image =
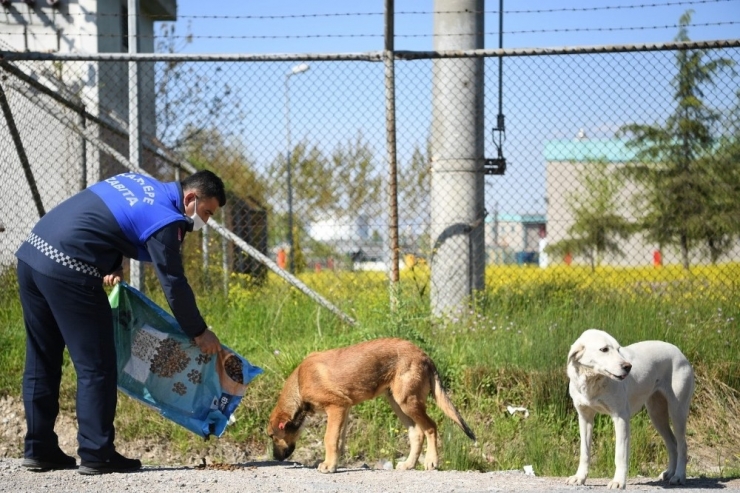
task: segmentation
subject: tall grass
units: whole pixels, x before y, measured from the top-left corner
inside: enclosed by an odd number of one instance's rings
[[[740,427],[731,414],[737,412],[740,393],[739,333],[740,305],[740,265],[697,268],[689,275],[679,269],[599,269],[594,273],[576,268],[490,267],[486,274],[486,289],[465,309],[442,318],[432,318],[428,306],[428,271],[418,267],[403,273],[398,311],[390,313],[388,287],[383,274],[315,272],[301,277],[359,321],[357,328],[348,326],[300,293],[272,277],[261,287],[232,275],[226,297],[221,291],[218,272],[195,281],[200,293],[198,305],[223,342],[266,371],[253,382],[237,414],[238,420],[218,443],[241,450],[249,457],[268,453],[263,429],[286,375],[310,352],[384,336],[406,337],[422,347],[434,360],[453,401],[479,437],[475,445],[430,402],[429,411],[440,427],[441,467],[451,469],[499,470],[532,464],[539,475],[572,475],[578,463],[578,420],[567,393],[565,359],[570,345],[586,327],[605,328],[624,345],[646,339],[663,339],[680,347],[696,368],[699,383],[689,423],[693,448],[708,446],[719,452],[716,465],[740,473]],[[386,403],[378,399],[353,408],[345,461],[400,460],[408,450],[405,431]],[[212,446],[129,400],[121,398],[117,420],[119,440],[168,440],[174,448],[191,455]],[[0,295],[0,343],[5,349],[0,355],[0,395],[19,395],[24,343],[22,317],[11,275]],[[633,418],[630,474],[657,475],[666,461],[664,447],[644,412]],[[614,433],[609,417],[596,419],[593,475],[609,476],[613,473]],[[307,463],[319,458],[323,447],[309,447],[322,439],[323,427],[317,419],[305,431],[296,453],[308,448]],[[63,382],[63,409],[74,411],[74,371],[68,367]],[[148,278],[147,293],[162,306],[166,306],[155,279]],[[529,416],[507,413],[508,405],[528,408]],[[698,473],[706,465],[695,464]]]

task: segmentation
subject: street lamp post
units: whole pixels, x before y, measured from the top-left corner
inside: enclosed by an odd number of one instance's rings
[[[290,105],[289,82],[291,76],[300,74],[309,70],[310,66],[306,63],[302,63],[293,67],[285,76],[285,107],[286,127],[287,147],[286,151],[287,183],[288,219],[287,223],[289,251],[288,262],[288,268],[290,273],[294,273],[294,249],[293,226],[293,206],[292,183],[291,140],[290,117]]]

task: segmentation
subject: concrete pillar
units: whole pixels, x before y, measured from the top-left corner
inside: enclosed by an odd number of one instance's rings
[[[485,250],[484,237],[484,58],[448,58],[433,60],[433,114],[431,138],[432,157],[431,202],[431,229],[433,244],[431,298],[432,312],[437,316],[466,307],[471,295],[484,287]],[[434,0],[434,51],[484,49],[484,0]]]

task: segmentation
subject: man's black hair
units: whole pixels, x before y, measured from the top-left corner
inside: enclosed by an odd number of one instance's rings
[[[219,203],[219,207],[223,207],[226,202],[226,197],[224,183],[217,175],[210,171],[206,170],[201,170],[188,177],[181,181],[182,191],[193,189],[204,198],[209,198],[216,197]]]

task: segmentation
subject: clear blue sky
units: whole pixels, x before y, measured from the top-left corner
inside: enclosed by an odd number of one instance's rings
[[[608,67],[603,60],[586,63],[584,59],[517,59],[504,63],[504,110],[507,120],[506,156],[510,164],[506,177],[486,177],[487,209],[510,213],[544,213],[544,160],[541,152],[548,140],[574,136],[582,125],[589,136],[610,135],[623,123],[652,123],[665,117],[670,99],[671,56],[666,53],[664,66],[620,69]],[[193,34],[192,43],[182,43],[179,52],[198,54],[250,54],[357,53],[383,50],[383,0],[252,0],[217,2],[179,0],[177,35]],[[587,2],[580,0],[504,1],[504,48],[526,48],[672,42],[676,35],[679,17],[689,9],[695,10],[688,34],[693,41],[740,38],[740,0],[603,0]],[[383,73],[382,64],[311,62],[311,71],[291,79],[292,141],[318,142],[326,153],[360,133],[371,143],[382,170],[385,156]],[[228,78],[246,114],[243,126],[231,133],[243,142],[247,153],[260,168],[285,151],[284,76],[294,63],[282,62],[270,64],[231,65],[214,77]],[[423,145],[430,129],[430,63],[421,61],[397,64],[399,161],[407,161],[414,146]],[[395,49],[426,51],[433,49],[433,0],[396,0]],[[486,156],[495,156],[489,129],[495,125],[498,101],[495,58],[486,61]],[[498,0],[485,3],[486,48],[498,48]],[[595,97],[576,99],[566,72],[575,70],[574,83],[585,84]],[[664,70],[659,82],[655,82],[655,70]],[[646,82],[644,89],[638,86],[647,72]]]
[[[194,41],[183,51],[194,53],[306,53],[361,52],[381,50],[383,46],[384,2],[380,0],[323,0],[317,1],[295,0],[252,0],[212,2],[199,0],[178,0],[178,34],[185,34],[189,22]],[[509,0],[504,2],[504,47],[509,48],[666,42],[674,38],[679,16],[688,9],[695,10],[690,34],[693,40],[727,39],[739,37],[740,30],[740,1],[622,0],[605,0],[585,2],[581,0],[530,0],[525,2]],[[396,0],[396,50],[432,50],[434,1],[430,0]],[[486,48],[498,48],[498,1],[490,0],[485,3]]]

